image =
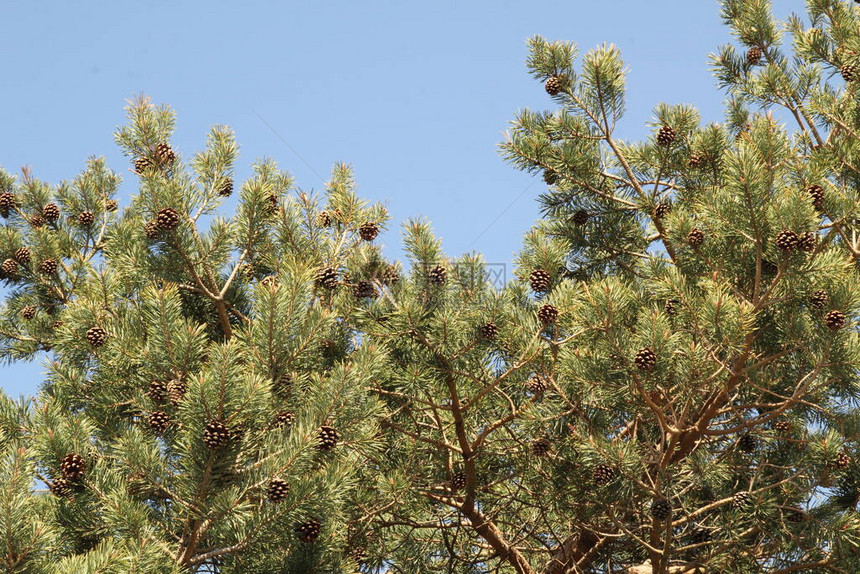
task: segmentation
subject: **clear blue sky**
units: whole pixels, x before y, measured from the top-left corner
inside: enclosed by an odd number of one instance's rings
[[[53,183],[76,176],[89,155],[105,155],[110,166],[126,174],[120,202],[126,204],[136,180],[112,140],[113,129],[124,121],[124,100],[141,92],[178,110],[178,126],[173,146],[185,156],[199,149],[211,124],[232,125],[242,148],[236,176],[243,179],[255,158],[270,156],[295,175],[300,188],[319,189],[335,160],[353,163],[362,196],[388,204],[395,227],[382,238],[392,258],[400,254],[399,225],[406,217],[424,215],[432,221],[450,256],[477,249],[491,262],[510,263],[525,231],[539,215],[535,199],[544,183],[504,164],[495,148],[517,108],[549,108],[550,99],[524,69],[526,39],[533,35],[577,42],[581,53],[605,41],[619,45],[628,66],[628,113],[621,127],[621,137],[642,138],[656,102],[696,104],[707,121],[721,121],[723,94],[716,90],[706,63],[707,54],[731,38],[719,20],[716,0],[506,1],[502,0],[411,2],[270,2],[164,1],[71,3],[56,1],[3,2],[0,46],[0,166],[15,173],[26,164],[38,178]],[[43,368],[40,362],[0,367],[0,385],[10,394],[33,393],[40,383]],[[778,17],[803,9],[801,0],[775,0]],[[267,123],[302,156],[300,160],[269,127]]]

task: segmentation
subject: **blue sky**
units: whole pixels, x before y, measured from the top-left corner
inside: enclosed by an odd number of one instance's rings
[[[211,124],[228,124],[235,130],[241,149],[236,178],[243,179],[255,158],[271,156],[307,190],[319,190],[334,161],[353,163],[361,196],[386,203],[395,221],[383,238],[389,257],[400,254],[399,224],[411,215],[430,218],[449,255],[479,250],[490,263],[510,263],[524,233],[539,215],[535,199],[544,182],[511,168],[499,158],[496,147],[517,108],[546,109],[551,100],[525,70],[526,40],[533,35],[577,42],[581,53],[605,41],[619,45],[628,67],[628,111],[619,135],[630,139],[644,136],[656,102],[693,103],[708,122],[721,120],[723,94],[717,91],[707,66],[707,54],[731,38],[719,19],[716,0],[503,1],[443,2],[221,2],[179,1],[3,2],[0,38],[0,166],[15,173],[26,164],[41,179],[55,184],[80,172],[88,155],[104,155],[113,168],[126,174],[119,202],[125,204],[137,181],[113,141],[113,130],[124,121],[124,100],[141,92],[178,110],[178,128],[172,144],[186,156],[200,149]],[[13,395],[36,391],[44,368],[37,362],[0,367],[0,386]],[[775,0],[777,17],[803,9],[801,0]]]

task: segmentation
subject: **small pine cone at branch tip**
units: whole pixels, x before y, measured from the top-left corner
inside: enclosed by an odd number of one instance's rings
[[[336,288],[339,280],[337,270],[333,267],[324,267],[316,273],[315,281],[317,286],[328,290],[332,290]]]
[[[21,313],[22,317],[26,320],[31,320],[36,316],[37,312],[37,307],[29,305],[22,308]]]
[[[656,520],[662,522],[668,519],[672,513],[672,507],[670,502],[667,499],[661,498],[653,501],[651,505],[650,512],[651,516]]]
[[[456,491],[463,489],[467,483],[467,478],[465,472],[459,471],[453,474],[450,482],[450,486],[451,490]]]
[[[549,95],[554,96],[559,94],[563,89],[566,82],[564,77],[559,75],[553,75],[548,78],[545,82],[544,86],[545,90]]]
[[[175,208],[163,208],[157,212],[155,221],[158,228],[165,231],[169,231],[175,229],[179,223],[179,214]]]
[[[538,457],[542,457],[548,455],[552,447],[551,441],[545,437],[540,437],[533,440],[531,444],[531,451],[534,456]]]
[[[431,283],[436,285],[440,285],[444,284],[447,280],[447,269],[441,265],[437,265],[430,269],[428,274],[428,278]]]
[[[228,197],[232,195],[234,187],[234,183],[232,178],[228,177],[221,181],[217,188],[218,190],[218,195],[222,197]]]
[[[549,168],[546,168],[543,172],[542,176],[544,181],[549,187],[558,183],[560,179],[558,174]]]
[[[380,280],[387,285],[392,285],[398,282],[400,278],[399,274],[395,265],[389,264],[382,273]]]
[[[823,187],[817,184],[810,184],[806,189],[806,193],[810,196],[814,208],[819,211],[822,211],[823,207],[824,199],[824,191]]]
[[[155,220],[146,221],[143,228],[146,237],[150,240],[155,240],[159,238],[161,234],[161,230]]]
[[[17,205],[17,200],[14,194],[7,192],[3,192],[0,196],[0,210],[5,214],[4,217],[8,216],[8,212],[15,208]]]
[[[646,371],[652,370],[656,366],[657,360],[657,354],[651,349],[647,347],[638,350],[634,358],[634,363],[639,370]]]
[[[18,271],[18,263],[13,259],[5,259],[0,266],[0,274],[4,278],[11,278],[16,276]]]
[[[745,434],[741,436],[738,442],[738,447],[742,452],[747,453],[753,453],[757,449],[758,443],[757,439],[753,435],[749,434]]]
[[[550,290],[551,282],[551,277],[549,273],[542,269],[536,269],[531,272],[529,279],[530,285],[532,290],[537,293],[544,293]]]
[[[317,215],[316,219],[318,227],[329,227],[332,223],[332,218],[328,211],[322,209]]]
[[[773,428],[777,433],[783,433],[787,432],[791,430],[791,423],[785,420],[775,421]]]
[[[656,205],[653,211],[654,219],[662,219],[670,213],[672,209],[671,203],[665,202],[661,202]]]
[[[320,521],[313,518],[297,524],[294,529],[294,530],[301,542],[310,543],[317,539],[321,532],[322,525]]]
[[[39,273],[46,275],[51,275],[56,273],[58,269],[58,264],[56,260],[52,259],[46,259],[42,261],[39,267]]]
[[[817,246],[818,240],[818,233],[811,231],[804,233],[800,235],[798,245],[801,251],[808,253],[814,252]]]
[[[48,483],[48,488],[53,495],[59,498],[63,498],[71,494],[74,485],[69,480],[59,477]]]
[[[372,241],[378,236],[379,232],[379,228],[377,224],[373,222],[366,222],[360,226],[359,230],[359,234],[362,240],[367,241]]]
[[[537,395],[545,391],[548,387],[547,383],[544,377],[538,374],[533,374],[529,379],[528,387],[530,392]]]
[[[90,328],[86,333],[86,340],[92,347],[97,348],[103,346],[106,341],[107,337],[107,332],[103,328],[95,326]]]
[[[698,228],[693,228],[689,233],[687,238],[689,246],[696,247],[700,246],[704,243],[705,237],[704,232]]]
[[[52,224],[57,222],[60,216],[60,212],[59,208],[56,203],[49,203],[43,206],[42,212],[42,216],[47,222]]]
[[[167,397],[172,405],[176,406],[183,400],[187,391],[187,383],[181,379],[173,379],[166,384]]]
[[[135,173],[141,175],[147,170],[153,166],[152,161],[146,157],[139,157],[134,162],[134,169]]]
[[[105,204],[105,210],[108,212],[113,212],[117,211],[118,207],[118,203],[117,200],[113,199],[108,199]]]
[[[284,500],[287,496],[290,490],[289,484],[285,481],[279,478],[275,478],[269,481],[266,491],[268,500],[273,503],[278,503]]]
[[[841,75],[845,82],[854,82],[860,79],[860,69],[857,65],[851,64],[846,64],[841,67],[840,71]]]
[[[317,436],[317,449],[324,451],[332,450],[337,444],[340,438],[339,434],[336,429],[330,426],[321,426],[318,431]]]
[[[777,247],[783,252],[788,253],[798,247],[800,240],[798,234],[791,230],[784,230],[777,234],[775,242]]]
[[[295,419],[294,413],[287,411],[279,411],[276,415],[272,425],[275,428],[287,428],[291,427]]]
[[[813,292],[808,298],[809,305],[814,308],[819,310],[824,308],[829,301],[829,296],[826,290],[820,289]]]
[[[44,218],[39,214],[31,216],[28,223],[34,228],[39,229],[44,226],[45,222]]]
[[[484,339],[491,340],[495,339],[498,334],[498,327],[494,322],[490,321],[481,326],[480,330],[480,334]]]
[[[592,215],[586,210],[581,209],[574,212],[570,220],[577,226],[582,226],[586,224]]]
[[[148,396],[153,402],[160,403],[165,401],[167,397],[167,385],[164,381],[158,380],[154,380],[150,382],[147,393]]]
[[[849,455],[844,451],[839,451],[831,464],[837,469],[842,470],[846,469],[851,463],[851,459]]]
[[[15,251],[14,260],[18,263],[22,265],[28,265],[31,261],[31,254],[30,250],[26,247],[21,247]]]
[[[76,481],[81,479],[84,475],[86,471],[86,462],[82,455],[75,453],[69,453],[63,457],[60,463],[60,471],[64,479],[71,481]]]
[[[177,156],[168,143],[158,143],[155,148],[155,157],[158,163],[162,165],[168,165],[173,163]]]
[[[761,60],[763,55],[763,51],[759,47],[755,46],[746,51],[746,63],[751,66],[757,65]]]
[[[557,308],[550,304],[543,304],[539,309],[537,313],[538,318],[542,324],[547,325],[551,324],[556,322],[559,316],[559,312]]]
[[[150,427],[155,434],[160,434],[167,430],[171,423],[171,420],[169,414],[163,411],[154,411],[149,414],[148,421]]]
[[[210,449],[215,450],[225,445],[230,439],[231,435],[230,431],[224,422],[217,419],[213,419],[206,424],[203,430],[203,443]]]
[[[677,308],[680,303],[677,299],[667,299],[664,305],[664,310],[667,315],[672,316],[677,315]]]
[[[613,481],[616,475],[616,471],[612,466],[605,464],[597,464],[592,472],[592,481],[598,486],[603,486]]]
[[[665,125],[657,131],[656,141],[658,145],[666,147],[670,146],[671,144],[675,142],[677,135],[675,130],[671,126]]]
[[[734,494],[732,498],[731,506],[735,509],[739,509],[748,506],[752,502],[752,498],[749,492],[741,491]]]
[[[89,227],[94,223],[95,219],[93,212],[89,211],[83,211],[78,214],[78,224],[84,227]]]
[[[353,293],[356,298],[360,299],[373,298],[377,296],[377,291],[375,287],[371,281],[362,280],[355,285]]]
[[[825,323],[828,328],[833,331],[838,330],[845,326],[846,320],[846,316],[843,312],[836,310],[831,310],[826,314],[825,319]]]
[[[695,169],[700,168],[705,163],[706,159],[705,155],[700,153],[692,152],[688,159],[688,166]]]

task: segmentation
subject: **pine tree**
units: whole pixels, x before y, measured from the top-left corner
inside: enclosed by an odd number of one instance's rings
[[[355,563],[345,549],[357,485],[357,470],[382,444],[376,436],[379,401],[363,390],[383,367],[381,349],[359,345],[355,325],[368,304],[338,290],[321,292],[315,288],[314,271],[326,264],[360,276],[370,253],[378,257],[378,248],[358,237],[362,221],[385,222],[386,210],[357,198],[349,166],[336,165],[325,196],[313,197],[293,190],[292,179],[269,161],[255,164],[253,177],[242,184],[237,212],[229,217],[199,218],[219,211],[225,181],[232,173],[238,146],[228,128],[214,127],[204,150],[188,158],[168,146],[175,121],[173,111],[140,98],[128,105],[129,122],[115,136],[128,157],[148,160],[139,174],[139,190],[125,211],[108,209],[121,177],[95,158],[75,181],[50,187],[25,171],[19,179],[0,171],[0,187],[15,198],[2,230],[4,255],[17,267],[4,269],[6,281],[15,285],[2,310],[0,346],[6,359],[25,359],[46,348],[53,350],[47,379],[33,406],[1,400],[3,525],[9,532],[0,560],[15,572],[83,572],[110,563],[111,571],[184,572],[343,571]],[[321,207],[341,212],[345,226],[325,229],[312,223]],[[48,204],[73,218],[57,217],[53,226],[33,227],[28,222]],[[238,272],[248,260],[277,280],[248,280]],[[315,516],[324,517],[320,530],[297,537],[293,526]],[[319,451],[319,428],[337,428],[336,446]],[[288,396],[276,393],[277,382],[288,373],[294,378]],[[154,220],[160,233],[151,237],[143,227]],[[271,425],[288,411],[290,424]],[[278,197],[279,212],[267,209],[273,196]],[[35,479],[43,487],[29,491]]]

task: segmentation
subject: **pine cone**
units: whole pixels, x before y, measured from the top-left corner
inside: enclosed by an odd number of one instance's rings
[[[558,174],[549,168],[545,168],[542,175],[544,181],[549,187],[558,183],[560,179]]]
[[[552,96],[558,95],[562,91],[563,87],[563,78],[557,75],[553,75],[547,79],[544,86],[547,93]]]
[[[547,389],[547,384],[545,379],[541,375],[537,374],[533,374],[530,378],[528,387],[530,392],[537,395],[543,392]]]
[[[749,66],[753,66],[759,63],[763,55],[762,51],[759,47],[755,46],[746,51],[746,61]]]
[[[44,226],[45,222],[44,218],[38,214],[31,217],[30,216],[29,223],[33,228],[38,229],[42,228]]]
[[[355,297],[359,299],[372,298],[376,297],[377,291],[375,287],[372,282],[368,281],[359,281],[355,286],[353,292]]]
[[[273,503],[278,503],[284,500],[287,496],[290,490],[289,484],[285,481],[281,479],[276,478],[271,480],[266,490],[268,500]]]
[[[531,451],[534,456],[541,457],[546,456],[550,452],[552,445],[548,439],[544,437],[540,437],[533,440],[531,444]]]
[[[812,200],[813,206],[817,211],[823,211],[824,191],[823,187],[817,184],[810,184],[806,189],[807,194],[809,195]]]
[[[310,543],[317,539],[321,531],[322,524],[316,519],[312,518],[308,520],[295,525],[294,531],[298,536],[299,540],[306,543]]]
[[[161,230],[155,220],[151,220],[144,223],[144,232],[147,239],[151,240],[155,240],[159,238],[161,234]]]
[[[783,230],[776,236],[776,240],[775,242],[777,247],[784,252],[788,253],[794,250],[799,245],[800,241],[799,236],[794,231],[788,230]]]
[[[281,411],[276,414],[274,421],[271,425],[275,428],[287,428],[291,427],[294,421],[295,416],[292,412],[288,411]]]
[[[73,487],[72,483],[64,478],[60,477],[48,483],[48,488],[53,495],[59,498],[63,498],[71,494]]]
[[[134,162],[134,170],[136,174],[142,175],[145,171],[154,166],[151,160],[145,157],[139,157]]]
[[[547,325],[555,323],[559,316],[559,312],[556,307],[550,304],[543,304],[539,309],[537,313],[538,318],[542,324]]]
[[[430,282],[436,285],[440,285],[444,284],[447,280],[447,271],[445,267],[441,265],[437,265],[431,269],[428,274],[428,278]]]
[[[677,135],[674,129],[668,125],[664,125],[659,129],[656,137],[656,141],[658,145],[666,147],[670,146],[676,139]]]
[[[26,247],[22,247],[15,251],[14,258],[16,262],[22,265],[28,265],[31,261],[31,254],[30,250]]]
[[[843,451],[839,451],[839,452],[833,461],[832,465],[836,468],[840,470],[844,470],[849,466],[851,462],[851,458],[847,453]]]
[[[25,320],[29,320],[33,319],[36,315],[37,311],[37,307],[30,305],[24,307],[21,311],[21,315]]]
[[[17,205],[17,201],[15,195],[9,192],[0,193],[0,213],[4,217],[8,217],[10,211],[14,209]]]
[[[94,214],[90,211],[83,211],[78,214],[78,224],[84,227],[88,227],[94,223],[95,219]]]
[[[828,303],[829,299],[828,293],[824,289],[819,289],[814,292],[809,296],[808,301],[811,307],[818,309],[823,309],[826,304]]]
[[[706,155],[694,152],[690,154],[688,161],[688,166],[694,169],[697,169],[703,166],[706,160]]]
[[[7,279],[13,278],[17,275],[18,269],[18,263],[13,259],[5,259],[0,266],[0,277]]]
[[[572,222],[577,226],[581,226],[585,225],[588,221],[590,217],[590,213],[585,210],[581,209],[574,212],[571,218]]]
[[[634,362],[638,369],[644,371],[649,371],[653,369],[657,361],[657,356],[655,352],[649,348],[646,347],[638,350],[634,358]]]
[[[498,333],[498,328],[494,322],[490,321],[480,327],[480,335],[485,339],[491,340],[495,339]]]
[[[530,275],[530,285],[533,291],[537,293],[544,293],[550,290],[551,282],[551,277],[548,272],[542,269],[535,269]]]
[[[173,379],[167,383],[166,387],[167,393],[167,397],[172,405],[176,406],[183,400],[187,391],[187,383],[181,379]]]
[[[749,493],[744,491],[740,491],[733,495],[733,499],[731,505],[733,509],[739,509],[747,506],[751,503],[752,499]]]
[[[203,431],[203,443],[210,449],[215,450],[225,445],[229,440],[231,436],[230,431],[224,422],[217,419],[213,419],[206,424]]]
[[[321,227],[329,227],[332,223],[332,218],[330,214],[325,210],[321,210],[317,215],[317,225]]]
[[[790,422],[785,420],[781,420],[774,423],[773,427],[775,431],[781,433],[785,433],[790,431],[792,427]]]
[[[84,475],[86,471],[86,461],[79,453],[69,453],[63,457],[60,463],[60,470],[63,478],[72,482],[80,480]]]
[[[317,272],[316,277],[316,285],[328,290],[332,290],[336,288],[338,284],[338,274],[336,269],[332,267],[324,267]]]
[[[672,513],[672,507],[670,502],[666,499],[661,498],[653,501],[650,510],[651,516],[656,520],[662,522],[668,519]]]
[[[463,489],[467,484],[467,478],[465,472],[459,471],[454,473],[450,481],[450,487],[452,491],[457,491]]]
[[[807,253],[811,253],[815,251],[817,244],[818,238],[818,234],[814,232],[810,231],[811,232],[806,232],[800,235],[798,245],[801,250]]]
[[[738,447],[742,452],[747,453],[752,453],[757,449],[758,443],[757,439],[753,435],[749,434],[745,434],[738,440]]]
[[[53,259],[46,259],[39,265],[39,273],[46,275],[52,275],[56,273],[58,269],[58,263]]]
[[[158,380],[154,380],[150,382],[147,393],[148,397],[154,402],[159,403],[166,400],[168,391],[166,382]]]
[[[671,212],[672,208],[671,203],[665,202],[661,202],[656,205],[653,212],[654,219],[662,219]]]
[[[381,280],[385,285],[391,285],[396,283],[400,280],[399,274],[395,265],[389,264],[382,273]]]
[[[48,203],[43,207],[42,212],[42,216],[46,222],[53,224],[57,222],[60,216],[60,210],[56,203]]]
[[[332,450],[337,444],[340,437],[337,431],[332,426],[321,426],[318,431],[317,440],[318,440],[317,449],[324,451]]]
[[[592,479],[597,486],[603,486],[613,481],[615,477],[616,473],[615,469],[613,467],[606,464],[597,464],[593,470],[592,475]]]
[[[155,157],[157,162],[162,165],[167,165],[171,164],[175,161],[176,157],[175,153],[167,143],[158,143],[155,148]]]
[[[705,237],[703,231],[698,228],[693,228],[688,235],[688,243],[693,247],[697,247],[703,244]]]
[[[165,231],[169,231],[175,229],[179,223],[179,213],[174,208],[163,208],[157,212],[155,221],[158,228]]]
[[[89,329],[86,334],[86,340],[92,347],[97,348],[103,346],[107,338],[107,334],[105,330],[100,327],[95,326]]]
[[[365,241],[373,241],[377,237],[379,233],[379,229],[376,223],[372,222],[366,222],[360,226],[359,230],[359,234],[361,238]]]
[[[839,330],[844,326],[846,322],[846,318],[845,314],[840,311],[836,310],[831,310],[826,314],[825,319],[825,323],[828,328],[833,331]]]
[[[676,315],[677,311],[677,307],[680,302],[676,299],[670,299],[665,301],[664,310],[667,315],[672,316]]]
[[[108,199],[105,204],[105,210],[108,212],[113,212],[117,211],[118,207],[118,203],[117,200],[113,199]]]
[[[161,434],[170,426],[171,422],[169,414],[163,411],[153,411],[148,418],[149,425],[155,434]]]
[[[852,82],[857,81],[860,76],[860,69],[855,65],[851,64],[847,64],[842,66],[840,70],[842,76],[845,82]]]

